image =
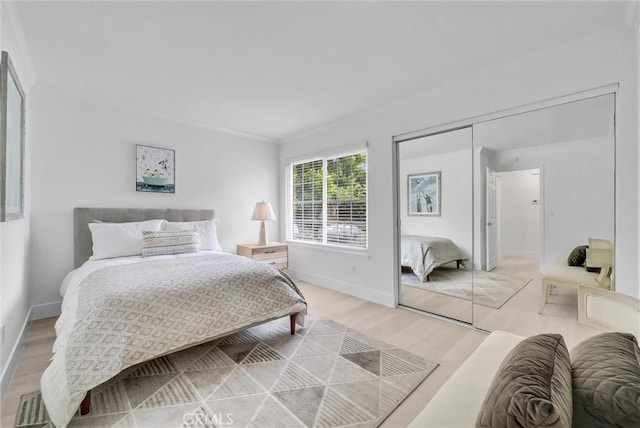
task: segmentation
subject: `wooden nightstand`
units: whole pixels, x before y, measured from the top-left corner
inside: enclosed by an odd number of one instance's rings
[[[276,242],[271,242],[266,245],[248,244],[237,245],[237,254],[257,261],[261,261],[275,266],[279,268],[284,269],[288,267],[288,248],[287,244]]]

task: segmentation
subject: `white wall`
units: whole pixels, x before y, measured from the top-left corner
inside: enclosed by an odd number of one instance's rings
[[[0,399],[4,396],[5,390],[8,386],[10,371],[10,360],[28,317],[30,305],[29,300],[28,261],[27,257],[29,245],[30,229],[29,225],[31,206],[30,202],[31,198],[30,160],[31,144],[30,132],[32,121],[30,113],[31,93],[31,78],[19,36],[15,29],[15,22],[7,9],[9,5],[0,1],[0,19],[1,25],[0,45],[2,49],[8,52],[26,96],[26,110],[25,122],[26,126],[25,143],[25,214],[23,219],[0,223],[0,323],[5,329],[5,338],[4,343],[0,344]]]
[[[533,201],[539,201],[540,185],[538,170],[522,170],[519,171],[499,173],[500,208],[498,219],[500,230],[500,253],[506,257],[512,256],[523,257],[540,257],[540,204]]]
[[[60,301],[59,286],[66,273],[73,268],[73,208],[78,206],[95,207],[212,208],[216,210],[219,239],[224,250],[235,253],[237,243],[257,242],[259,223],[250,220],[255,203],[262,199],[273,202],[275,212],[279,213],[278,198],[277,145],[219,133],[211,130],[184,125],[66,96],[54,89],[37,85],[33,92],[33,119],[32,176],[33,202],[31,219],[32,235],[30,259],[32,294],[31,304],[44,304]],[[176,162],[176,194],[141,193],[135,191],[135,143],[174,149]],[[278,222],[267,222],[268,232],[274,241],[279,235]]]
[[[403,234],[450,238],[470,259],[472,254],[472,176],[471,172],[472,164],[472,155],[470,147],[468,150],[458,151],[416,158],[403,159],[400,164],[400,196],[401,230]],[[441,171],[441,215],[433,217],[407,216],[407,174]],[[470,132],[466,145],[471,146]]]
[[[607,139],[588,140],[542,146],[532,148],[495,152],[493,159],[493,167],[498,171],[518,170],[524,168],[540,168],[542,172],[543,192],[543,255],[542,266],[549,266],[558,260],[565,260],[572,249],[579,245],[586,245],[589,237],[614,240],[614,200],[613,159],[612,142]],[[616,262],[616,273],[620,267]],[[623,238],[619,233],[618,241]]]
[[[618,82],[621,86],[617,99],[618,162],[616,171],[617,199],[617,290],[635,297],[639,295],[638,237],[639,233],[638,198],[638,163],[638,31],[622,25],[618,28],[600,31],[591,35],[481,70],[470,70],[469,74],[430,91],[413,96],[389,106],[284,140],[280,152],[281,179],[284,180],[284,166],[287,160],[317,152],[319,146],[339,149],[362,140],[369,141],[369,251],[366,257],[291,245],[291,270],[295,275],[341,291],[392,306],[394,302],[394,238],[392,137],[413,130],[432,127],[459,120]],[[281,204],[285,202],[283,193]]]

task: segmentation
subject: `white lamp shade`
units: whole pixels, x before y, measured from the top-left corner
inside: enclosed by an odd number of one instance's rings
[[[275,214],[271,205],[269,202],[261,201],[263,202],[257,202],[254,209],[251,219],[254,220],[261,220],[263,221],[268,220],[272,220],[270,221],[276,220]]]

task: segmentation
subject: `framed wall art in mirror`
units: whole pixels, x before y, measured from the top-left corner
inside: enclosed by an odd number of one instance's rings
[[[0,63],[0,221],[7,221],[20,219],[24,218],[24,156],[25,134],[25,96],[14,68],[6,51],[2,51]]]
[[[141,145],[136,145],[136,191],[144,192],[175,193],[175,150]]]
[[[407,176],[408,216],[441,216],[441,171],[432,172],[416,174],[411,174]]]

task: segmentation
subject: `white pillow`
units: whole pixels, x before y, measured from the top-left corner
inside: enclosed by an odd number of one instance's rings
[[[91,223],[88,225],[92,235],[93,245],[93,254],[89,260],[94,260],[117,257],[142,255],[142,244],[143,240],[142,235],[142,230],[153,231],[160,231],[165,220],[158,219],[139,222],[113,223]]]
[[[223,251],[218,241],[215,221],[215,219],[208,220],[187,222],[167,222],[162,226],[162,230],[169,231],[173,231],[192,230],[198,232],[200,239],[200,250],[212,250]]]

